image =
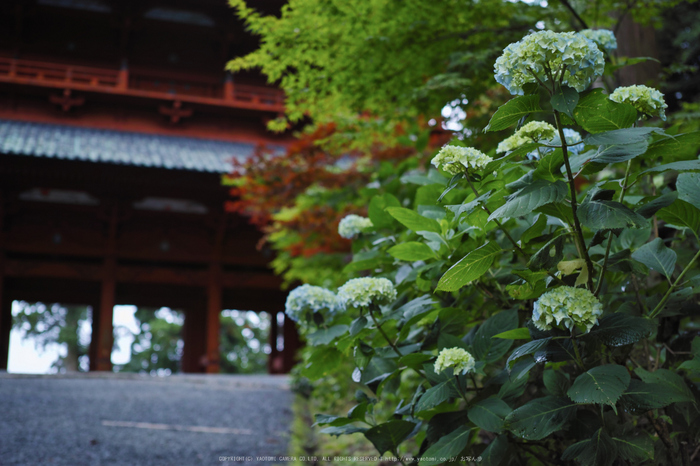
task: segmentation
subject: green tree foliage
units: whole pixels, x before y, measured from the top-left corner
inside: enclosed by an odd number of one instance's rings
[[[270,325],[270,318],[269,314],[250,311],[237,311],[223,311],[221,318],[221,334],[220,338],[221,352],[221,373],[264,373],[267,369],[267,360],[270,350],[268,340]]]
[[[156,310],[149,308],[138,308],[133,315],[139,332],[132,334],[133,338],[130,349],[132,354],[129,362],[116,368],[120,372],[134,372],[157,373],[176,373],[181,371],[181,361],[184,345],[181,336],[184,317],[181,313],[167,309]]]
[[[89,310],[87,306],[66,306],[56,303],[49,305],[20,301],[16,312],[13,317],[13,327],[24,332],[23,339],[33,339],[37,349],[45,349],[50,345],[56,344],[62,345],[65,351],[65,355],[59,355],[51,366],[60,372],[88,371],[88,357],[89,339],[84,336],[81,338],[81,325],[90,320]]]

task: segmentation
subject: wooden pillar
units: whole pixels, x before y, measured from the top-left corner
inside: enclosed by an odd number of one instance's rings
[[[110,215],[109,220],[106,251],[102,270],[100,299],[99,306],[93,311],[93,327],[92,336],[91,351],[96,357],[90,359],[90,369],[96,371],[112,371],[111,355],[113,346],[113,310],[115,305],[116,291],[116,240],[118,217],[118,209],[115,205]]]
[[[277,342],[279,331],[277,316],[278,318],[278,313],[274,312],[270,312],[270,320],[269,343],[271,350],[268,359],[268,373],[272,374],[281,373],[282,371],[282,364],[281,355],[277,347]]]
[[[220,317],[222,309],[223,287],[222,281],[223,277],[223,272],[221,263],[223,248],[223,243],[226,226],[226,216],[224,215],[219,220],[216,226],[216,230],[210,263],[207,290],[207,301],[205,319],[206,323],[205,344],[206,351],[205,360],[205,373],[220,373]]]
[[[283,360],[283,373],[289,373],[297,361],[296,354],[300,346],[300,342],[298,333],[295,322],[285,315],[283,330],[284,339]]]
[[[185,320],[182,331],[182,335],[184,344],[181,366],[184,373],[201,373],[204,369],[204,355],[206,354],[205,339],[206,324],[205,319],[205,313],[203,308],[190,308],[185,311]]]
[[[4,264],[5,259],[4,230],[4,197],[0,192],[0,370],[7,370],[9,351],[9,341],[12,324],[12,299],[7,293],[4,286],[5,277]]]

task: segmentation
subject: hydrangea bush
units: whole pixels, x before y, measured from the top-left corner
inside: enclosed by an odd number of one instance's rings
[[[364,435],[381,453],[393,455],[402,464],[560,465],[693,464],[700,450],[700,301],[699,239],[700,235],[700,134],[643,125],[642,117],[664,117],[663,95],[650,88],[621,88],[610,94],[589,87],[603,73],[603,48],[610,50],[610,34],[536,32],[507,47],[496,63],[496,79],[517,96],[498,109],[487,128],[510,142],[485,153],[455,141],[439,150],[427,171],[400,176],[385,170],[375,176],[368,212],[373,228],[354,239],[352,260],[344,269],[350,279],[323,302],[337,302],[339,310],[318,318],[299,309],[316,309],[300,298],[311,294],[294,291],[287,311],[309,329],[309,350],[301,371],[312,380],[324,377],[344,356],[352,356],[356,369],[349,375],[361,388],[349,413],[317,414],[316,421],[331,435]],[[401,396],[387,417],[375,416],[374,404]]]

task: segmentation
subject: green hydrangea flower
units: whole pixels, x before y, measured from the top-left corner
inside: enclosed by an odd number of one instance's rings
[[[634,85],[632,86],[617,88],[609,97],[610,100],[619,103],[626,103],[634,106],[637,111],[644,115],[651,117],[657,116],[666,121],[665,110],[668,107],[662,93],[655,89],[642,85]]]
[[[366,307],[372,304],[377,305],[389,303],[396,299],[397,293],[392,282],[385,278],[364,277],[352,279],[339,288],[337,296],[340,303],[345,307],[351,306],[356,307]]]
[[[442,147],[436,156],[432,159],[431,163],[437,168],[441,168],[445,171],[453,175],[464,172],[467,168],[478,169],[484,168],[493,159],[480,151],[473,148],[447,145]]]
[[[594,42],[598,45],[600,49],[608,53],[610,53],[617,49],[617,41],[613,32],[613,31],[602,29],[595,30],[591,29],[586,29],[578,32]]]
[[[338,232],[341,237],[348,239],[352,239],[356,237],[361,233],[365,232],[373,228],[373,222],[368,218],[353,214],[351,214],[344,217],[340,222],[338,228]]]
[[[524,125],[513,135],[501,142],[497,148],[497,153],[509,152],[516,149],[525,144],[553,139],[556,134],[556,129],[551,124],[540,121],[533,121]]]
[[[599,300],[589,290],[567,286],[563,286],[542,294],[534,305],[532,321],[537,328],[543,331],[551,330],[553,327],[571,330],[576,326],[587,334],[598,322],[598,318],[603,312],[603,307]]]
[[[465,374],[474,370],[475,364],[475,359],[470,353],[463,349],[455,346],[454,348],[444,349],[440,351],[434,366],[434,370],[436,373],[440,373],[449,368],[454,368],[454,373],[455,375],[459,373]]]
[[[523,95],[523,85],[540,81],[545,82],[549,81],[548,70],[556,81],[563,71],[563,83],[581,92],[604,73],[604,56],[595,43],[584,36],[575,32],[559,33],[548,31],[539,31],[524,37],[521,41],[508,45],[501,56],[495,61],[495,77],[497,82],[503,85],[513,94]]]
[[[303,285],[296,288],[290,292],[287,298],[285,306],[285,313],[294,321],[298,321],[303,318],[305,313],[310,312],[325,312],[328,317],[340,310],[341,306],[335,294],[331,291],[322,287],[307,285]]]

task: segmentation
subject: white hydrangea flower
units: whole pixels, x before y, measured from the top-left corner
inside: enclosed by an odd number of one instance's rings
[[[338,232],[341,237],[348,239],[352,239],[356,237],[361,233],[365,232],[373,227],[372,221],[368,218],[353,214],[351,214],[344,217],[340,222],[338,228]]]
[[[335,294],[331,291],[322,287],[307,285],[303,285],[296,288],[290,292],[287,298],[285,308],[285,313],[294,321],[298,321],[302,318],[306,312],[319,312],[324,311],[329,315],[335,314],[340,308],[340,303]]]
[[[444,145],[440,150],[436,156],[432,159],[431,163],[437,168],[441,168],[445,171],[453,175],[464,172],[467,168],[478,169],[484,168],[493,159],[476,149],[472,148],[448,145]]]
[[[574,32],[560,33],[549,31],[539,31],[524,37],[521,41],[508,45],[501,56],[495,62],[495,77],[497,82],[503,85],[513,94],[523,94],[523,85],[529,83],[546,82],[550,80],[547,71],[549,70],[555,79],[559,79],[560,73],[564,70],[563,83],[581,92],[604,73],[604,56],[596,44],[582,35]]]
[[[516,149],[525,144],[549,140],[555,137],[556,129],[551,124],[540,121],[533,121],[524,125],[514,134],[500,143],[497,148],[496,152],[501,153],[508,152]]]
[[[361,307],[366,307],[372,304],[377,305],[386,304],[396,299],[397,293],[392,282],[385,278],[364,277],[360,278],[351,279],[338,289],[337,297],[339,301],[344,307],[351,306],[358,308]]]
[[[613,31],[602,29],[595,30],[591,29],[586,29],[578,32],[594,42],[603,50],[609,53],[617,49],[617,41],[613,32]]]
[[[668,106],[665,102],[663,94],[657,90],[643,85],[635,85],[631,86],[617,88],[609,97],[610,100],[619,103],[626,103],[632,105],[639,112],[644,115],[651,117],[657,116],[666,121],[665,110]]]
[[[446,348],[442,349],[438,356],[434,366],[434,370],[436,373],[440,373],[449,368],[454,368],[454,373],[457,374],[460,372],[463,374],[473,371],[475,366],[475,359],[470,353],[463,349],[458,347]]]
[[[535,327],[544,331],[555,328],[572,330],[576,326],[587,334],[598,322],[598,318],[603,312],[603,305],[589,290],[567,286],[563,286],[545,293],[535,302],[532,319]]]

